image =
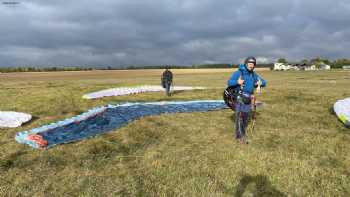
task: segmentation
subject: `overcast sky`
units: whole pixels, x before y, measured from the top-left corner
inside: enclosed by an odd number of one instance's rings
[[[164,64],[187,65],[207,63],[240,63],[244,57],[252,55],[256,56],[260,62],[270,62],[280,57],[284,57],[288,60],[293,61],[313,58],[318,56],[331,59],[350,57],[350,0],[271,0],[267,1],[257,0],[102,0],[97,1],[85,0],[16,0],[20,4],[12,5],[4,3],[12,0],[2,0],[0,7],[0,66],[39,65],[43,66],[62,65],[99,65],[103,66],[136,65],[157,65]]]

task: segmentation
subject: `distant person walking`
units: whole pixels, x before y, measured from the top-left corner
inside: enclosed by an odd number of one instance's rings
[[[255,88],[266,87],[266,81],[259,76],[254,70],[256,63],[256,59],[253,57],[249,57],[245,59],[244,64],[240,64],[237,71],[234,72],[231,77],[227,82],[228,86],[235,88],[236,95],[235,102],[235,137],[240,143],[247,144],[248,142],[245,135],[246,128],[248,124],[248,120],[249,114],[252,108],[251,104],[253,99],[255,99],[254,92]]]
[[[172,84],[173,80],[173,73],[169,70],[168,66],[165,71],[163,73],[161,79],[162,87],[165,88],[166,92],[166,95],[169,96],[170,96],[170,88]]]

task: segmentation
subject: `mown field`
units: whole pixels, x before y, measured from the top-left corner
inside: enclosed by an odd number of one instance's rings
[[[159,85],[161,70],[103,71],[0,74],[0,110],[5,111],[9,110],[31,113],[34,117],[33,121],[18,129],[0,129],[0,196],[350,196],[350,129],[344,127],[331,110],[335,101],[350,96],[350,72],[342,71],[291,72],[259,71],[260,75],[268,81],[268,86],[258,98],[267,104],[263,108],[259,109],[254,133],[249,133],[250,145],[238,144],[233,138],[233,113],[229,110],[210,112],[185,113],[146,117],[131,123],[117,130],[91,139],[58,146],[45,150],[33,149],[26,145],[18,144],[14,139],[16,132],[23,131],[79,114],[92,107],[112,103],[131,101],[189,100],[200,99],[221,99],[223,90],[233,69],[205,69],[201,70],[173,70],[175,85],[205,86],[210,89],[177,92],[171,97],[167,97],[162,93],[151,93],[94,100],[84,100],[80,97],[86,93],[107,88],[148,84]]]

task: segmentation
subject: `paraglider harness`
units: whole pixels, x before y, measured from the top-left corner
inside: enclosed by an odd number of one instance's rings
[[[235,110],[235,103],[238,103],[248,105],[252,103],[252,99],[253,95],[245,92],[243,90],[243,85],[240,85],[238,84],[234,86],[230,86],[225,89],[223,96],[225,102],[227,106],[233,110]],[[243,74],[243,73],[240,69],[241,75],[242,78]]]
[[[238,103],[247,105],[252,104],[253,109],[252,112],[251,116],[252,120],[252,124],[250,129],[250,133],[253,133],[255,125],[256,119],[256,96],[252,94],[246,93],[243,90],[243,85],[237,85],[228,87],[224,90],[223,97],[225,104],[234,111],[235,111],[235,104]],[[242,112],[239,112],[239,119],[240,117],[239,124],[239,129],[242,119]],[[241,75],[242,77],[243,73],[240,69]]]

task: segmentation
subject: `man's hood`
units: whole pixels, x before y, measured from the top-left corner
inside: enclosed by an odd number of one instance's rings
[[[249,71],[246,66],[246,64],[239,64],[238,69],[239,67],[239,70],[245,73],[252,72],[255,70],[253,68],[253,71]]]

